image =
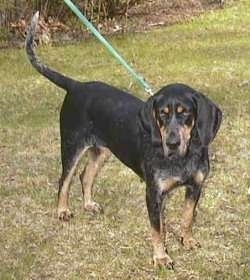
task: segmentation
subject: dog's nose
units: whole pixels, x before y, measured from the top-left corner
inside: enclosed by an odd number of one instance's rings
[[[171,133],[168,138],[166,142],[166,144],[170,150],[176,150],[180,145],[180,139],[177,134],[173,133]]]
[[[167,143],[167,147],[168,146],[170,150],[175,150],[179,147],[180,143],[180,141],[172,143]]]

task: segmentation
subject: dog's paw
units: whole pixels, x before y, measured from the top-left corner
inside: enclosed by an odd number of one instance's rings
[[[153,258],[153,262],[155,267],[171,269],[172,271],[174,268],[174,263],[172,259],[166,254],[164,256],[160,257],[154,256]]]
[[[199,248],[201,247],[200,243],[198,241],[191,237],[182,237],[181,240],[181,242],[185,249],[190,250],[194,249]]]
[[[58,209],[58,219],[61,221],[67,221],[65,222],[69,221],[72,217],[73,219],[73,213],[68,209]]]
[[[90,202],[89,202],[84,205],[84,209],[87,211],[94,213],[103,213],[103,210],[101,206],[97,203],[93,201],[92,201]]]

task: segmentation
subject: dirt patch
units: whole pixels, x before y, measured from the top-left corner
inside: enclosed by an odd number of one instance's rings
[[[109,35],[130,32],[142,32],[156,27],[169,25],[190,20],[195,17],[207,11],[222,8],[223,1],[193,0],[169,0],[159,0],[155,1],[148,1],[141,4],[137,4],[126,11],[125,15],[118,15],[111,19],[105,20],[103,22],[94,24],[102,34]],[[46,20],[41,16],[37,40],[42,44],[70,43],[83,40],[90,37],[90,33],[85,28],[75,16],[72,21],[66,24],[61,23],[56,19],[50,17]],[[5,39],[0,40],[0,48],[11,47],[23,47],[26,31],[29,25],[30,19],[22,19],[17,22],[11,24],[10,32],[5,34]]]
[[[136,30],[142,30],[151,28],[157,26],[168,25],[189,20],[195,16],[199,15],[203,12],[221,7],[218,3],[216,4],[210,4],[206,1],[189,0],[187,1],[178,0],[176,1],[153,1],[150,3],[146,3],[146,4],[131,8],[128,14],[129,20],[133,23]]]

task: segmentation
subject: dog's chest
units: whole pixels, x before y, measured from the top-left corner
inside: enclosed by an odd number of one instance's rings
[[[157,175],[155,179],[157,183],[157,185],[161,193],[167,193],[171,191],[177,187],[183,185],[185,185],[185,183],[190,183],[193,185],[200,185],[204,182],[206,175],[203,171],[199,170],[198,170],[193,174],[188,178],[189,179],[184,181],[183,178],[177,176],[159,177],[158,179]]]
[[[156,164],[150,168],[152,176],[154,182],[162,192],[169,192],[175,188],[182,185],[201,185],[204,181],[208,173],[208,161],[202,161],[197,158],[193,158],[193,159],[181,162],[165,162]],[[146,169],[149,171],[149,168]]]

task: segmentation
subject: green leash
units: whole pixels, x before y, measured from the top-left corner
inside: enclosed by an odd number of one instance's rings
[[[64,0],[64,1],[68,6],[78,17],[81,21],[95,36],[108,50],[125,68],[135,79],[144,89],[148,94],[153,95],[153,91],[149,85],[142,76],[139,76],[133,69],[123,58],[112,46],[97,30],[80,11],[70,0]]]

